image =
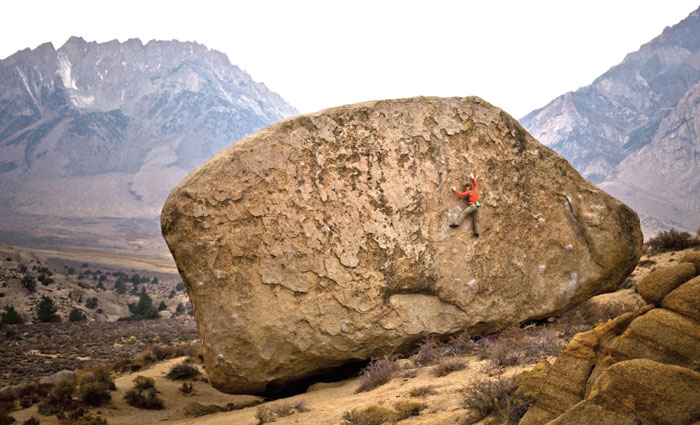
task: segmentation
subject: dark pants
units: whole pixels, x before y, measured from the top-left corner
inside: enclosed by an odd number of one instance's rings
[[[473,228],[474,234],[479,234],[478,222],[479,208],[475,204],[471,204],[460,213],[455,222],[456,225],[461,225],[467,216],[472,215]]]

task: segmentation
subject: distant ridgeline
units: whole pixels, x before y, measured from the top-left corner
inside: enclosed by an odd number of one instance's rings
[[[64,230],[45,232],[43,243],[72,239],[65,229],[77,223],[64,221],[104,218],[117,219],[109,224],[123,226],[117,233],[128,233],[133,223],[139,223],[149,233],[159,234],[157,219],[166,196],[187,173],[217,152],[243,136],[298,112],[278,95],[231,63],[225,55],[195,43],[171,41],[152,41],[144,45],[137,38],[123,42],[113,41],[100,44],[73,37],[57,50],[49,43],[19,52],[0,62],[0,187],[0,212],[9,218],[0,225],[0,236],[16,244],[24,239],[42,242],[26,222],[40,223],[49,230],[56,219]],[[75,236],[79,244],[90,244],[96,240]]]
[[[560,96],[543,108],[532,112],[519,121],[537,139],[563,155],[582,175],[634,209],[640,216],[644,233],[648,237],[663,229],[673,228],[695,232],[700,223],[700,121],[700,14],[700,8],[633,53],[587,86]]]

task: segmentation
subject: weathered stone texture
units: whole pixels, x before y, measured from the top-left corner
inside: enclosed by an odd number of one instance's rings
[[[662,307],[668,310],[675,312],[695,321],[700,323],[700,275],[683,284],[666,296],[662,303]]]
[[[602,373],[597,380],[589,397],[547,425],[570,424],[593,425],[612,425],[645,423],[663,425],[687,425],[700,416],[700,374],[687,368],[659,363],[645,359],[636,359],[617,363]]]
[[[282,121],[238,141],[193,172],[172,192],[162,211],[162,228],[194,305],[208,373],[213,384],[223,391],[256,393],[348,362],[403,349],[429,334],[447,335],[466,329],[475,334],[495,331],[512,324],[564,311],[597,293],[613,290],[630,273],[641,254],[642,237],[636,213],[581,178],[565,160],[533,139],[512,117],[478,98],[416,98],[354,104]],[[465,205],[449,189],[454,186],[462,188],[471,172],[477,176],[481,190],[481,238],[473,238],[469,219],[457,230],[447,226]]]
[[[651,272],[638,283],[637,290],[647,303],[659,305],[665,296],[681,284],[694,276],[696,271],[694,264],[685,262],[677,264],[663,269]]]
[[[700,251],[690,251],[685,254],[680,261],[680,263],[690,263],[694,264],[696,271],[696,276],[700,275]]]
[[[523,418],[519,425],[593,424],[600,425],[634,423],[667,424],[689,424],[700,415],[700,374],[692,370],[700,357],[700,324],[698,311],[699,277],[681,284],[660,302],[663,308],[655,308],[651,303],[634,313],[627,313],[590,331],[577,335],[549,370],[539,391],[539,397]],[[673,265],[673,271],[656,276],[677,276],[679,268]],[[571,367],[573,362],[589,367]]]

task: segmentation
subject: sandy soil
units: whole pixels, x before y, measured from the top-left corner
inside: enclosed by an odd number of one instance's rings
[[[409,360],[402,361],[406,368],[402,373],[409,376],[415,373],[415,377],[398,377],[372,391],[354,394],[359,385],[359,377],[335,383],[317,384],[316,389],[290,398],[268,401],[268,405],[305,401],[308,412],[294,414],[274,420],[276,424],[296,424],[313,425],[340,424],[343,413],[353,409],[361,409],[374,405],[393,406],[396,402],[410,400],[423,402],[428,406],[420,415],[400,422],[404,424],[459,424],[468,412],[461,407],[462,399],[461,390],[472,381],[490,379],[486,360],[481,361],[474,357],[462,357],[469,367],[442,377],[436,377],[433,372],[434,366],[415,369]],[[261,398],[245,395],[230,395],[219,392],[201,380],[173,381],[164,378],[171,367],[185,358],[177,358],[160,363],[148,369],[116,378],[117,391],[112,392],[112,401],[107,405],[95,410],[108,419],[110,425],[146,424],[183,425],[189,424],[206,425],[254,425],[259,423],[256,417],[258,405],[237,410],[196,417],[188,410],[188,404],[195,402],[205,406],[213,404],[224,408],[229,403],[239,405],[263,402]],[[157,411],[138,409],[127,405],[123,398],[125,392],[132,388],[132,381],[138,375],[152,377],[161,397],[165,403],[165,409]],[[48,417],[37,414],[37,406],[12,413],[19,424],[35,415],[45,425],[61,425],[54,416]],[[413,388],[431,386],[436,392],[423,398],[412,398],[409,394]],[[192,382],[195,390],[189,395],[182,394],[179,390],[183,382]],[[504,376],[511,376],[533,365],[512,367],[503,371]]]

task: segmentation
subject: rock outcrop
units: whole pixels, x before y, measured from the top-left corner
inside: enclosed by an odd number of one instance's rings
[[[448,335],[465,329],[476,335],[564,311],[598,293],[615,289],[633,269],[641,254],[642,237],[636,213],[587,182],[561,157],[532,138],[512,117],[478,98],[415,98],[348,105],[282,121],[238,141],[195,170],[171,193],[162,211],[162,230],[192,299],[210,381],[222,392],[260,393],[347,363],[407,348],[426,335]],[[476,174],[481,189],[481,238],[472,236],[470,219],[457,229],[448,227],[465,204],[449,190],[454,186],[462,188],[470,173]]]
[[[650,304],[633,313],[626,313],[590,331],[576,335],[567,348],[550,368],[539,389],[527,388],[539,394],[537,401],[521,420],[520,425],[536,425],[581,424],[612,425],[644,423],[670,425],[686,425],[700,420],[700,374],[697,369],[700,356],[700,312],[698,306],[700,287],[700,276],[689,280],[674,289],[662,281],[656,288],[667,288],[665,293],[660,292],[662,309]]]

